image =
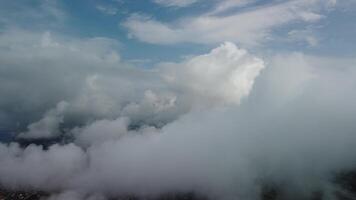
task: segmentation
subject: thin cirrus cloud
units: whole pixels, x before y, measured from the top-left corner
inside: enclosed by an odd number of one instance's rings
[[[256,2],[256,0],[223,0],[225,1],[218,2],[215,8],[209,13],[212,14],[218,14],[227,10],[240,7],[246,6],[248,5]]]
[[[116,7],[108,5],[98,5],[97,4],[96,9],[99,11],[104,14],[109,15],[116,15],[118,11],[118,9]]]
[[[22,2],[12,1],[2,2],[2,6],[0,8],[0,25],[11,26],[9,27],[18,26],[22,26],[27,25],[29,20],[31,20],[31,25],[33,28],[37,28],[46,26],[47,28],[52,27],[50,28],[63,25],[68,18],[68,13],[62,7],[61,3],[56,0],[51,1],[44,1],[33,3],[37,6],[31,6],[31,2]]]
[[[306,43],[311,47],[317,46],[319,42],[319,40],[317,36],[313,32],[311,29],[306,29],[304,30],[292,30],[288,32],[288,37],[289,41],[294,42],[302,42]]]
[[[326,7],[334,6],[334,3],[327,1],[309,1],[303,0],[301,1],[295,1],[277,2],[272,4],[230,14],[223,16],[224,12],[234,7],[238,7],[252,2],[248,1],[224,1],[216,6],[216,8],[211,11],[199,16],[182,18],[172,23],[164,23],[143,15],[133,15],[126,21],[122,25],[129,30],[129,36],[147,43],[171,45],[179,43],[190,43],[213,44],[225,41],[232,41],[244,45],[256,45],[268,39],[272,30],[292,22],[298,22],[308,24],[317,22],[323,18],[322,10]]]
[[[200,0],[154,0],[153,2],[160,5],[168,7],[186,7],[199,1]]]

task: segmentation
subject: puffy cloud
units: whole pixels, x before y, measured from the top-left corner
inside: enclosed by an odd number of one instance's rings
[[[0,160],[1,164],[0,169],[0,175],[3,177],[0,184],[10,188],[26,188],[41,189],[53,191],[60,189],[65,188],[70,178],[81,171],[85,166],[86,160],[86,156],[82,149],[74,145],[70,144],[65,146],[55,145],[52,146],[45,152],[41,146],[30,145],[25,149],[20,148],[17,144],[13,143],[7,146],[3,144],[0,144],[0,153],[1,157]]]
[[[52,195],[48,198],[45,200],[105,200],[106,198],[102,195],[98,194],[88,195],[75,191],[66,191],[61,193]]]
[[[165,192],[180,192],[193,191],[207,195],[213,198],[228,198],[257,199],[264,184],[272,184],[281,188],[286,198],[293,196],[299,199],[310,197],[314,191],[322,191],[326,196],[331,198],[335,188],[328,178],[340,170],[352,169],[356,165],[355,154],[355,96],[352,92],[356,84],[354,65],[356,60],[340,60],[311,57],[300,53],[276,55],[266,61],[268,67],[262,71],[248,99],[238,106],[233,104],[188,110],[159,129],[149,127],[129,129],[130,124],[127,118],[112,119],[108,117],[90,122],[73,130],[76,144],[55,145],[46,150],[33,145],[23,149],[14,144],[0,146],[0,184],[10,188],[31,188],[49,191],[64,192],[50,197],[56,199],[66,198],[86,199],[101,193],[108,198],[124,194],[149,195],[158,195]],[[170,93],[160,93],[164,91],[143,90],[142,100],[130,105],[126,112],[130,113],[142,109],[141,119],[152,118],[142,114],[156,111],[157,115],[163,115],[185,95],[197,95],[200,104],[209,104],[212,94],[220,96],[225,100],[225,93],[215,92],[215,85],[224,85],[230,76],[234,76],[234,70],[239,70],[248,64],[252,71],[257,70],[252,66],[263,66],[260,60],[231,44],[227,43],[205,55],[197,56],[181,63],[162,65],[174,71],[173,76],[181,78],[192,75],[201,89],[212,80],[214,87],[204,93],[194,92],[181,93],[191,90],[191,79],[182,80],[183,85],[170,84]],[[206,80],[200,80],[203,66],[212,67],[211,73],[218,76],[207,76]],[[90,86],[98,89],[96,84]],[[196,108],[199,104],[191,104]],[[221,81],[215,83],[215,78]]]
[[[132,124],[138,126],[143,124],[147,124],[154,125],[158,127],[161,127],[167,123],[173,121],[177,117],[177,113],[184,113],[188,109],[181,105],[178,105],[177,95],[172,92],[166,92],[160,93],[154,92],[150,90],[146,90],[142,99],[138,102],[132,102],[125,106],[122,111],[122,116],[130,116]],[[189,101],[188,104],[192,104]]]
[[[79,128],[78,127],[71,130],[72,133],[75,138],[74,142],[78,145],[82,147],[89,147],[93,145],[99,145],[106,142],[118,140],[129,135],[146,135],[155,134],[160,131],[154,127],[147,125],[137,128],[133,130],[129,130],[130,128],[130,122],[128,118],[121,117],[114,120],[110,120],[106,119],[98,120],[83,127]]]
[[[256,199],[263,184],[270,183],[279,186],[288,195],[297,195],[299,199],[308,197],[315,191],[322,190],[325,196],[331,195],[335,188],[327,178],[339,170],[352,169],[355,164],[353,142],[355,138],[353,121],[355,117],[354,102],[356,95],[348,95],[356,83],[354,79],[355,71],[350,67],[340,71],[333,68],[333,63],[320,58],[309,57],[301,54],[275,56],[271,61],[270,67],[265,70],[256,85],[257,93],[253,94],[245,104],[221,109],[192,111],[164,127],[158,134],[128,137],[124,137],[117,141],[110,141],[89,149],[92,158],[89,170],[73,182],[77,186],[87,182],[87,190],[111,194],[120,193],[134,193],[138,195],[156,194],[169,191],[188,191],[192,190],[216,197],[234,197]],[[339,84],[335,87],[343,87],[342,91],[333,90],[335,81]],[[344,66],[354,66],[355,60],[344,64]],[[89,180],[96,180],[102,188]],[[114,184],[118,187],[106,187]],[[292,76],[299,73],[297,77]]]
[[[259,7],[241,12],[234,12],[231,14],[223,14],[230,8],[224,5],[230,2],[224,1],[220,4],[211,12],[199,16],[183,18],[170,24],[163,23],[147,17],[133,15],[122,25],[129,30],[130,36],[145,42],[157,44],[172,44],[188,42],[193,43],[213,44],[225,41],[232,41],[244,45],[256,45],[267,40],[274,28],[280,27],[292,22],[302,22],[307,24],[316,22],[324,17],[320,12],[323,8],[326,2],[317,0],[313,1],[301,0],[303,1],[294,1],[278,2],[270,5]],[[234,6],[241,6],[241,1],[229,3]]]
[[[63,113],[68,105],[68,103],[66,102],[61,102],[59,103],[58,103],[55,109],[52,109],[45,113],[44,117],[38,121],[31,124],[27,127],[28,131],[19,134],[18,137],[25,138],[42,138],[55,137],[61,134],[60,131],[60,124],[63,123]]]
[[[117,140],[124,136],[128,134],[129,130],[128,132],[129,119],[125,118],[119,118],[115,120],[109,120],[105,119],[96,121],[84,127],[80,128],[76,128],[72,131],[75,136],[76,140],[74,141],[77,143],[81,146],[87,147],[92,145],[96,143],[102,143],[106,141],[115,140]]]
[[[77,39],[58,36],[54,40],[50,33],[37,33],[18,30],[11,30],[0,34],[0,58],[1,83],[0,90],[2,95],[7,97],[0,100],[0,105],[4,119],[2,123],[7,126],[10,130],[16,127],[25,132],[25,128],[32,123],[28,128],[29,134],[36,137],[41,135],[46,137],[58,135],[58,131],[53,130],[64,124],[70,125],[72,122],[81,123],[98,118],[107,117],[116,118],[124,105],[140,98],[140,94],[157,82],[154,78],[153,73],[143,69],[139,70],[120,61],[120,57],[115,49],[116,41],[105,38]],[[66,102],[67,106],[61,106],[60,102]],[[140,81],[132,82],[138,76]],[[39,128],[43,131],[40,135]]]
[[[145,126],[161,127],[177,118],[181,115],[196,107],[204,107],[221,104],[239,103],[241,99],[249,94],[255,79],[264,65],[262,61],[231,43],[226,43],[214,49],[208,54],[193,57],[180,63],[162,63],[157,67],[151,70],[137,68],[122,61],[115,48],[115,40],[103,38],[76,39],[53,35],[49,32],[42,33],[26,32],[19,30],[11,30],[0,35],[1,57],[0,69],[2,73],[0,90],[1,94],[7,97],[0,101],[0,105],[5,119],[10,125],[9,129],[16,129],[22,132],[18,137],[27,138],[51,138],[60,136],[67,133],[69,129],[86,125],[96,120],[107,119],[83,131],[88,132],[86,138],[91,138],[89,142],[85,139],[81,142],[86,145],[96,138],[97,127],[110,126],[112,120],[128,117],[131,128]],[[120,132],[102,132],[110,138],[120,137]]]
[[[51,138],[65,134],[70,140],[46,147],[32,144],[22,147],[17,143],[0,144],[0,186],[8,189],[39,190],[51,193],[48,200],[59,200],[66,199],[79,200],[109,199],[131,194],[150,197],[168,192],[197,192],[214,199],[258,199],[264,187],[269,184],[278,187],[282,199],[304,199],[312,196],[314,192],[322,192],[325,198],[333,199],[334,191],[343,192],[330,181],[337,172],[355,168],[356,162],[356,123],[356,96],[354,92],[356,85],[355,59],[314,57],[299,53],[288,53],[265,56],[263,60],[229,42],[224,43],[206,54],[193,56],[177,63],[161,63],[152,69],[137,68],[122,60],[117,49],[120,44],[115,40],[107,38],[76,38],[45,32],[35,32],[13,29],[0,32],[0,126],[19,131],[22,138]],[[202,16],[188,18],[170,26],[141,16],[132,17],[125,23],[134,36],[144,41],[169,44],[179,42],[218,43],[229,39],[244,44],[257,44],[275,28],[293,22],[313,23],[323,18],[320,10],[335,6],[336,1],[277,1],[272,4],[237,13],[233,10],[254,1],[227,1],[218,4],[216,8]],[[61,13],[46,2],[42,5],[46,12],[29,10],[32,14],[30,19],[47,15],[59,20]],[[168,6],[185,6],[183,1],[165,1]],[[9,17],[0,17],[2,23],[11,18],[12,13]]]
[[[81,39],[45,33],[26,32],[22,30],[11,30],[0,33],[0,95],[1,123],[6,122],[21,130],[23,138],[53,137],[63,133],[72,137],[71,143],[51,145],[47,150],[41,146],[31,145],[22,148],[17,144],[0,144],[0,185],[10,189],[36,189],[54,193],[49,199],[103,199],[127,194],[144,195],[157,195],[167,192],[182,192],[193,191],[215,198],[257,199],[265,183],[275,185],[282,190],[285,198],[303,199],[316,191],[322,191],[326,197],[332,197],[333,191],[338,189],[328,180],[335,172],[355,168],[355,133],[356,97],[353,92],[356,85],[355,59],[336,59],[307,56],[301,53],[274,55],[263,60],[228,42],[203,55],[198,55],[176,63],[163,63],[151,70],[136,68],[120,59],[115,40],[104,38],[89,38]],[[273,17],[280,14],[280,24],[292,20],[316,20],[315,16],[296,12],[303,8],[305,1],[291,1],[260,9]],[[219,20],[237,16],[213,17]],[[266,19],[266,29],[273,23]],[[244,13],[249,16],[257,10]],[[294,5],[286,10],[285,5]],[[262,29],[253,28],[256,32]],[[21,127],[16,127],[18,121]]]
[[[260,71],[264,68],[264,64],[262,60],[251,55],[243,49],[238,48],[232,43],[227,42],[217,48],[212,50],[209,54],[197,56],[177,65],[178,64],[171,64],[163,67],[165,71],[164,78],[169,82],[176,85],[184,91],[190,91],[190,96],[193,97],[195,96],[198,101],[203,98],[207,103],[210,99],[212,102],[217,101],[223,103],[239,103],[242,98],[248,95],[252,88],[255,78],[259,75]],[[201,102],[198,104],[202,105],[205,103]]]

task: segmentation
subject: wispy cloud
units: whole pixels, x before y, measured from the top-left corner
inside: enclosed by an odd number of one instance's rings
[[[28,26],[30,20],[32,27],[40,27],[46,25],[52,24],[52,26],[57,26],[65,21],[69,17],[65,10],[62,9],[61,2],[56,0],[50,1],[49,0],[41,1],[35,0],[32,4],[28,2],[22,2],[14,1],[2,2],[0,9],[0,25],[3,24],[7,26]]]
[[[116,15],[118,11],[118,9],[116,7],[107,5],[98,5],[97,4],[96,9],[104,14],[111,15]]]
[[[189,6],[194,3],[198,2],[200,0],[153,0],[154,3],[164,6],[171,7],[184,7]]]
[[[319,44],[319,40],[320,40],[311,29],[304,29],[300,30],[292,30],[288,32],[288,39],[292,42],[303,42],[312,47],[316,46]]]
[[[163,23],[151,18],[138,15],[134,15],[122,24],[127,28],[131,36],[145,42],[157,44],[174,44],[183,42],[208,44],[213,43],[218,43],[224,41],[233,41],[245,45],[256,45],[267,40],[274,29],[292,22],[300,22],[306,24],[315,23],[324,17],[321,11],[326,2],[317,0],[313,1],[301,0],[303,1],[296,1],[278,2],[264,6],[237,12],[224,16],[216,16],[215,12],[222,13],[231,7],[226,6],[232,4],[236,6],[241,6],[242,1],[224,1],[220,4],[211,12],[195,17],[182,18],[171,23]]]

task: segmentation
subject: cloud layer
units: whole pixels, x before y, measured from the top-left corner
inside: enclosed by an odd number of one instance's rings
[[[70,14],[61,10],[55,1],[44,1],[28,7],[18,3],[8,3],[0,9],[0,37],[0,131],[9,130],[15,137],[12,143],[0,143],[0,187],[10,190],[37,190],[50,193],[49,200],[102,200],[120,197],[136,196],[148,199],[164,194],[193,192],[211,199],[260,199],[266,188],[277,189],[279,199],[313,199],[315,194],[321,194],[324,199],[336,199],[335,194],[344,194],[344,190],[334,183],[335,174],[355,169],[356,163],[356,94],[356,62],[355,58],[310,55],[302,52],[280,52],[273,50],[267,52],[254,48],[251,54],[246,47],[256,47],[274,37],[273,31],[294,24],[293,29],[287,28],[288,36],[285,40],[307,42],[311,46],[321,43],[309,25],[325,19],[325,14],[336,5],[337,1],[305,0],[273,1],[267,4],[252,0],[210,1],[213,6],[202,14],[179,18],[170,22],[139,14],[133,14],[122,23],[132,38],[154,44],[196,43],[214,45],[211,49],[173,62],[159,62],[148,68],[138,67],[125,59],[123,44],[114,39],[103,37],[70,36],[54,31],[41,31],[49,21],[56,25],[63,23]],[[154,2],[164,7],[177,7],[181,9],[168,9],[177,13],[200,7],[201,1],[154,0]],[[92,7],[107,13],[106,19],[115,15],[122,17],[121,13],[105,8],[110,2],[102,7]],[[10,10],[15,8],[24,11],[23,15],[18,14],[16,20]],[[34,27],[26,28],[27,20],[35,22]]]
[[[81,40],[75,40],[67,38],[54,40],[49,32],[43,34],[29,33],[19,31],[13,32],[9,31],[1,35],[3,49],[8,49],[1,54],[4,62],[0,69],[3,75],[1,93],[7,97],[1,101],[3,122],[15,123],[11,125],[24,130],[18,137],[29,138],[49,138],[59,136],[74,126],[81,125],[100,119],[115,119],[119,117],[128,117],[132,126],[150,125],[160,127],[174,120],[180,115],[197,106],[207,106],[234,103],[238,104],[242,98],[248,95],[252,88],[254,80],[264,66],[261,60],[238,48],[233,43],[227,43],[213,50],[209,54],[198,56],[188,59],[181,63],[163,63],[154,70],[139,69],[122,62],[118,53],[114,50],[112,41],[102,38],[96,38]],[[28,118],[21,119],[14,110],[20,113],[26,113]],[[201,98],[206,100],[200,103]],[[19,40],[21,46],[17,46]]]
[[[1,94],[6,97],[1,102],[3,121],[20,121],[24,130],[18,136],[26,138],[44,138],[66,135],[73,139],[68,143],[51,145],[46,151],[42,146],[31,145],[23,149],[16,143],[0,145],[0,185],[12,189],[35,189],[56,193],[49,199],[100,199],[129,194],[146,196],[157,195],[167,192],[186,192],[193,191],[215,198],[229,198],[258,199],[264,186],[270,184],[279,186],[286,198],[296,196],[300,199],[310,196],[317,190],[332,198],[336,188],[330,180],[335,172],[353,168],[355,164],[355,95],[351,95],[356,84],[355,79],[354,60],[337,60],[306,56],[300,53],[273,56],[265,62],[228,41],[206,54],[192,57],[178,63],[162,63],[152,70],[134,68],[122,61],[110,42],[103,38],[76,39],[31,32],[18,31],[1,33]],[[17,115],[12,112],[27,113],[27,119]],[[334,68],[336,62],[342,69]]]

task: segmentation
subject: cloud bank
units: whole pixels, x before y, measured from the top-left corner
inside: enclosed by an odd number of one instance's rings
[[[3,63],[1,67],[2,81],[1,93],[6,97],[0,103],[4,126],[22,130],[18,137],[27,138],[47,138],[56,137],[66,133],[69,129],[102,119],[116,119],[120,117],[128,118],[131,126],[136,127],[147,125],[161,127],[177,118],[195,107],[228,104],[238,104],[242,98],[247,96],[251,90],[255,78],[264,67],[263,61],[230,43],[226,43],[206,54],[194,57],[179,63],[163,63],[153,69],[139,69],[121,60],[113,41],[103,38],[80,39],[62,38],[54,39],[50,32],[37,33],[14,30],[3,33],[0,38],[2,49],[1,55]],[[200,98],[204,98],[205,102],[200,102]]]
[[[284,199],[292,198],[301,199],[310,197],[318,190],[331,200],[339,189],[332,181],[333,173],[355,168],[355,96],[353,92],[356,82],[355,60],[339,60],[308,56],[300,53],[275,55],[265,61],[228,41],[205,54],[192,57],[177,63],[162,63],[152,69],[136,68],[121,59],[115,47],[115,42],[105,38],[78,39],[44,33],[26,32],[18,29],[0,34],[0,92],[2,97],[0,101],[2,124],[21,130],[18,137],[29,139],[67,137],[72,139],[46,148],[33,144],[23,148],[16,143],[0,144],[0,186],[12,189],[33,189],[55,193],[48,199],[103,199],[128,194],[143,196],[153,196],[169,192],[195,192],[215,198],[259,199],[265,185],[274,185],[280,188]]]

